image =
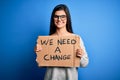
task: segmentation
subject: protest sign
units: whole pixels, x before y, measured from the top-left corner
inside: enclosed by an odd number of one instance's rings
[[[36,60],[39,66],[50,66],[65,67],[76,67],[80,66],[80,58],[76,57],[76,49],[79,49],[80,47],[80,41],[79,36],[75,36],[75,35],[73,36],[60,36],[62,37],[56,36],[38,36],[37,43],[37,44],[41,45],[42,49],[41,51],[37,52],[36,51],[37,56]]]

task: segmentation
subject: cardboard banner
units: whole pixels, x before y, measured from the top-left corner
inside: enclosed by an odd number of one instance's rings
[[[64,67],[79,67],[80,65],[80,58],[76,57],[76,49],[79,49],[80,47],[80,40],[78,36],[64,36],[60,37],[56,36],[39,36],[37,42],[37,43],[41,45],[42,49],[41,51],[37,52],[36,51],[37,56],[36,60],[39,66],[49,66]]]

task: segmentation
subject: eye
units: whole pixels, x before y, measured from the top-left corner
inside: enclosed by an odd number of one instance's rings
[[[54,15],[54,19],[57,20],[59,19],[64,20],[66,19],[66,15]]]
[[[58,15],[54,15],[54,18],[59,18],[59,16]]]
[[[66,17],[66,15],[62,15],[59,17],[64,18]]]

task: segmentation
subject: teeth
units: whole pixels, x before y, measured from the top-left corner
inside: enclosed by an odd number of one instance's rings
[[[59,24],[63,24],[60,22],[56,23]]]

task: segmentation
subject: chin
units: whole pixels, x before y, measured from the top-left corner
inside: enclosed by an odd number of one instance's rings
[[[63,28],[63,26],[57,26],[58,29]]]

